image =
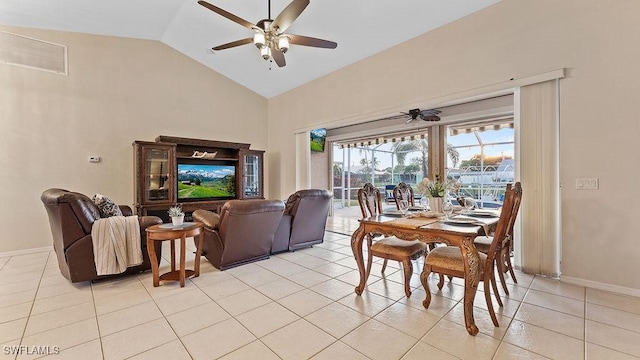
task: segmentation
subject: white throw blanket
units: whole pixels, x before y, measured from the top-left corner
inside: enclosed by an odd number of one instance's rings
[[[141,247],[140,230],[139,224],[137,216],[111,216],[113,217],[98,219],[93,223],[91,235],[92,235],[94,254],[94,260],[96,267],[97,275],[106,275],[122,273],[129,267],[141,264],[143,260]]]

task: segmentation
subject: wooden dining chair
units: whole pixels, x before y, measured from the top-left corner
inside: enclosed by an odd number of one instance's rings
[[[513,241],[513,229],[518,213],[522,196],[521,184],[518,181],[515,186],[521,190],[516,191],[513,207],[508,224],[506,236],[497,246],[496,251],[496,262],[499,278],[506,295],[510,295],[509,294],[504,275],[508,270],[514,282],[517,283],[517,282],[511,261],[510,251],[511,253],[511,245]],[[478,236],[474,241],[474,245],[478,251],[487,254],[490,250],[493,240],[493,236]],[[511,190],[511,184],[507,184],[507,190]]]
[[[405,203],[408,206],[415,206],[414,199],[414,195],[413,190],[410,186],[403,182],[401,182],[393,188],[393,195],[396,205],[397,210],[400,210],[401,203]]]
[[[367,239],[369,251],[366,272],[366,278],[369,276],[372,264],[372,255],[384,259],[381,273],[384,274],[388,260],[394,260],[399,261],[402,265],[404,276],[404,290],[407,297],[411,297],[410,285],[410,281],[413,271],[412,261],[420,258],[424,253],[428,245],[416,240],[412,241],[404,240],[393,237],[386,237],[380,238],[373,242],[374,237],[379,236],[379,234],[367,234]],[[380,191],[370,183],[366,183],[364,187],[358,190],[358,200],[363,218],[377,216],[382,212]]]
[[[499,218],[490,248],[487,254],[479,252],[480,264],[480,280],[483,281],[485,298],[492,321],[495,326],[500,327],[494,311],[491,296],[489,285],[491,284],[495,296],[498,301],[499,306],[503,306],[499,295],[495,279],[494,271],[496,258],[496,251],[498,244],[503,242],[507,234],[509,222],[517,193],[522,191],[519,183],[512,189],[508,189],[505,193],[505,199],[503,203],[503,209]],[[460,248],[456,246],[445,246],[435,248],[426,255],[424,268],[421,274],[421,280],[426,292],[426,298],[423,302],[423,307],[428,308],[431,300],[431,294],[429,289],[428,280],[430,273],[437,273],[441,276],[437,286],[441,290],[444,283],[444,279],[443,275],[465,279],[464,262]]]

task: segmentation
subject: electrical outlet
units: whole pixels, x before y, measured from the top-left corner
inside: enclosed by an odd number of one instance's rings
[[[577,190],[595,190],[599,189],[599,179],[597,178],[576,178],[576,185],[575,185]]]
[[[89,162],[94,163],[99,163],[101,160],[102,159],[98,156],[89,156]]]

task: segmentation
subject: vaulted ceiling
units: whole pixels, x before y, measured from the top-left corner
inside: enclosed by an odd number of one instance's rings
[[[0,24],[6,25],[154,40],[160,41],[267,98],[275,96],[317,78],[496,3],[501,0],[313,0],[286,32],[330,40],[338,43],[338,48],[331,50],[292,45],[286,56],[287,65],[281,68],[262,59],[257,48],[251,44],[214,52],[211,47],[251,36],[253,32],[199,5],[196,0],[114,0],[102,1],[80,0],[0,0]],[[207,0],[212,4],[253,23],[266,18],[268,13],[267,0]],[[271,14],[273,19],[289,4],[290,0],[271,0]],[[432,50],[437,57],[438,48]]]

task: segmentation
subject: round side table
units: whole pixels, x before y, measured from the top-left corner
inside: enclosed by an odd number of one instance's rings
[[[185,222],[183,225],[175,226],[171,224],[164,224],[154,225],[146,228],[147,240],[147,248],[152,268],[153,280],[153,286],[158,287],[160,281],[180,281],[180,287],[184,287],[186,278],[193,276],[198,278],[200,270],[200,261],[204,236],[203,229],[203,224],[200,222]],[[171,240],[171,271],[159,276],[159,266],[155,252],[154,241],[163,241],[166,240]],[[194,260],[194,270],[189,270],[185,269],[185,241],[187,237],[197,237],[198,237],[196,256]],[[176,270],[175,251],[175,240],[180,239],[180,258],[179,269]]]

